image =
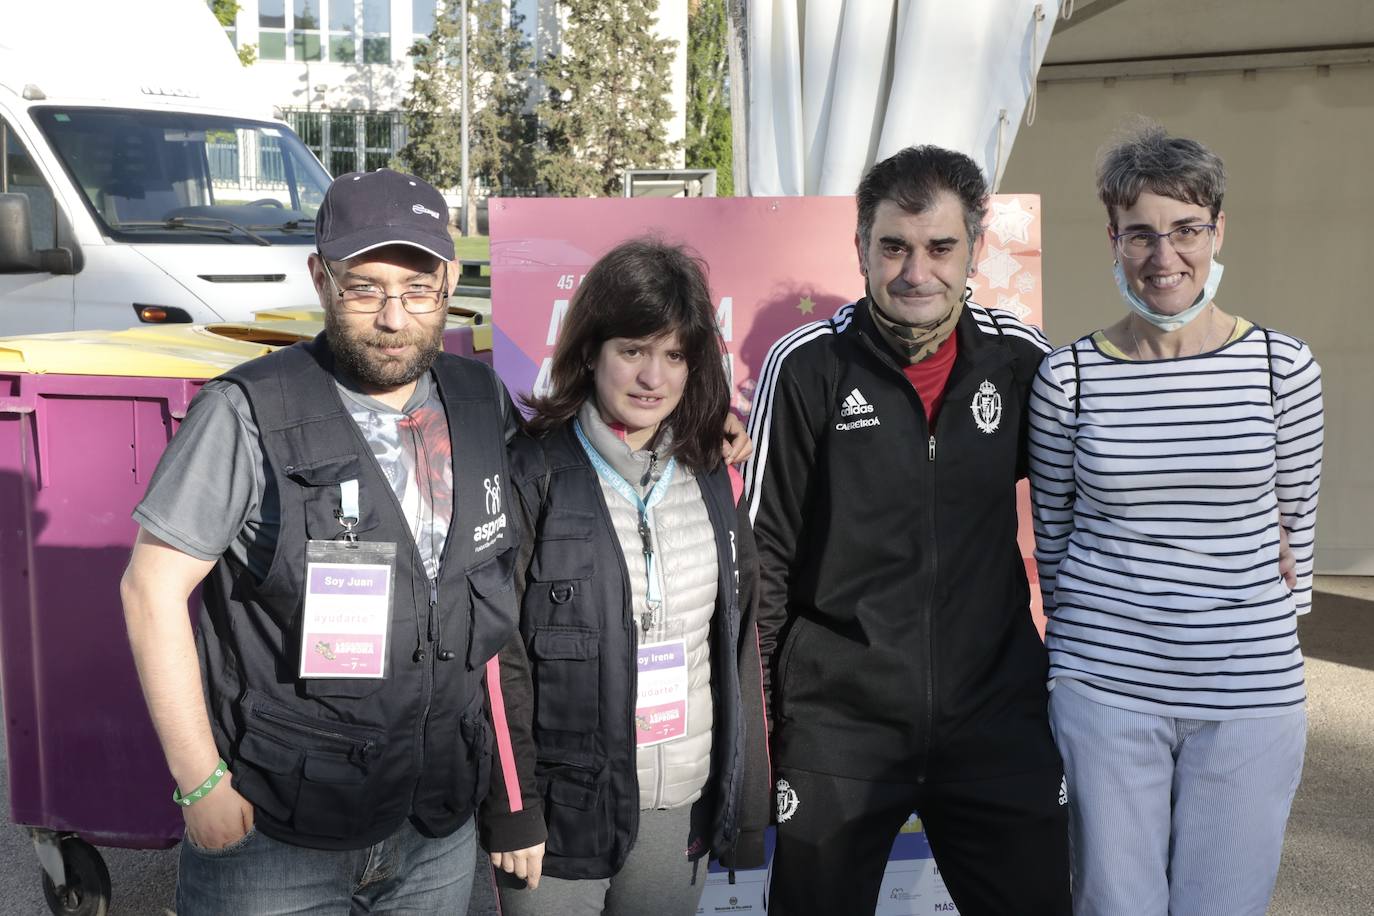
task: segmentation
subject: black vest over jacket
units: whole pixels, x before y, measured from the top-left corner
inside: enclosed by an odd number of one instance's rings
[[[595,472],[568,424],[537,441],[519,440],[511,458],[520,494],[529,511],[536,534],[522,601],[521,636],[528,651],[533,682],[537,781],[548,829],[544,874],[571,879],[610,877],[621,869],[638,832],[640,796],[636,768],[635,728],[637,627],[633,619],[626,562]],[[737,587],[734,499],[724,467],[696,478],[715,533],[719,575],[709,637],[712,665],[713,735],[709,777],[699,800],[693,805],[688,853],[693,860],[709,852],[718,856],[732,846],[739,831],[745,760],[745,727],[740,688],[741,615]],[[751,624],[747,642],[755,645]]]

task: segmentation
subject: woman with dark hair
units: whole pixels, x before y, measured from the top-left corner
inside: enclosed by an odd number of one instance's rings
[[[1313,547],[1323,441],[1321,372],[1305,342],[1223,311],[1215,299],[1222,272],[1224,170],[1220,159],[1204,146],[1151,125],[1108,150],[1097,174],[1116,280],[1128,312],[1115,323],[1047,356],[1031,391],[1030,465],[1040,579],[1048,621],[1051,724],[1066,770],[1075,913],[1099,916],[1263,916],[1275,883],[1288,813],[1301,773],[1305,743],[1305,686],[1295,618],[1310,609]]]
[[[519,813],[485,823],[493,850],[529,847],[531,823],[548,828],[544,856],[493,852],[503,912],[510,914],[695,914],[704,881],[696,866],[708,855],[732,866],[761,865],[769,796],[762,677],[754,619],[755,555],[746,515],[737,511],[738,489],[720,455],[729,398],[723,348],[702,263],[681,248],[651,239],[634,239],[614,248],[590,268],[573,299],[555,347],[548,395],[528,398],[530,438],[515,444],[510,462],[530,546],[519,584],[524,659],[503,659],[502,688],[513,706],[527,706],[531,720],[511,725],[522,784],[493,786],[492,795]]]

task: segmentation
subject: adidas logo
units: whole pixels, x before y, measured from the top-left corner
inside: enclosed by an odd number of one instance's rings
[[[874,413],[874,407],[867,401],[859,390],[855,387],[845,399],[839,414],[843,417]]]
[[[1068,804],[1068,797],[1066,776],[1061,776],[1061,783],[1058,796],[1058,803],[1060,806],[1064,806]]]
[[[875,408],[867,401],[859,390],[855,387],[843,401],[840,411],[841,418],[862,417],[844,422],[837,423],[834,428],[838,431],[848,431],[862,428],[880,426],[882,422],[875,416],[865,416],[875,414]]]

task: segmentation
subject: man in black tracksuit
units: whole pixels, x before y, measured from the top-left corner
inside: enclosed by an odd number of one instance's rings
[[[873,913],[892,840],[913,809],[918,810],[946,886],[963,916],[1069,913],[1066,800],[1060,762],[1047,724],[1046,657],[1030,616],[1028,583],[1017,540],[1015,481],[1025,474],[1027,390],[1048,344],[1037,328],[967,301],[965,286],[981,246],[987,190],[976,164],[959,153],[917,146],[875,165],[859,186],[856,247],[868,295],[829,320],[803,326],[776,342],[765,363],[749,428],[759,450],[745,477],[760,552],[762,604],[786,605],[785,629],[760,635],[773,666],[771,703],[779,828],[768,904],[770,915]]]

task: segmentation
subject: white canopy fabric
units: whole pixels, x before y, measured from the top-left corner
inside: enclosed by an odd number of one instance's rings
[[[850,195],[870,164],[912,144],[935,144],[963,151],[980,163],[991,183],[999,181],[1022,117],[1033,100],[1034,83],[1062,3],[1073,9],[1068,0],[747,0],[748,123],[748,189],[753,196]]]

